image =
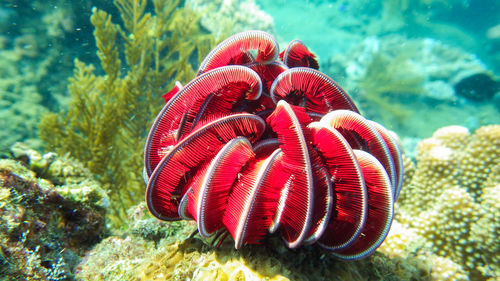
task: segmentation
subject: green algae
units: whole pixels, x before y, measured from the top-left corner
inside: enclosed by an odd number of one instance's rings
[[[213,38],[199,27],[199,15],[181,5],[179,1],[116,0],[114,3],[119,12],[122,24],[117,24],[110,14],[94,7],[91,18],[100,62],[99,68],[76,60],[73,77],[69,79],[69,90],[71,97],[69,109],[58,114],[51,113],[42,118],[40,138],[47,144],[47,148],[62,155],[67,153],[85,164],[111,196],[110,210],[113,223],[117,226],[125,216],[128,208],[142,200],[144,185],[141,173],[142,169],[142,152],[147,130],[162,105],[161,95],[169,90],[177,79],[182,82],[190,81],[195,74],[194,67],[213,45]],[[147,9],[148,5],[152,5],[152,10]]]

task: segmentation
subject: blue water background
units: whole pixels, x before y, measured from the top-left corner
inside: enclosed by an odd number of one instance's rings
[[[462,125],[473,131],[483,125],[500,123],[500,96],[488,94],[488,98],[463,98],[453,87],[466,76],[470,66],[458,64],[451,71],[442,69],[451,73],[445,79],[425,72],[429,67],[428,58],[411,57],[411,64],[415,68],[401,69],[411,75],[415,74],[424,77],[424,88],[429,89],[420,94],[400,92],[384,94],[382,98],[393,108],[385,108],[366,101],[367,90],[360,90],[356,81],[346,75],[347,65],[354,61],[363,59],[367,52],[353,52],[369,40],[384,42],[391,38],[399,38],[402,48],[393,50],[403,57],[406,50],[404,46],[407,42],[409,46],[415,42],[429,42],[475,58],[492,79],[497,83],[500,66],[500,1],[482,0],[434,1],[430,0],[414,1],[378,1],[358,0],[350,1],[316,0],[305,1],[283,0],[257,0],[258,4],[273,17],[277,36],[282,46],[294,39],[301,39],[319,58],[322,70],[334,79],[350,93],[366,115],[400,134],[409,150],[413,150],[415,143],[422,138],[428,137],[439,128],[450,125]],[[488,87],[477,83],[473,90],[485,95]],[[440,68],[440,62],[436,61],[434,68]],[[498,83],[494,84],[494,91],[498,92]],[[437,58],[447,55],[435,53]],[[389,60],[388,65],[396,62]],[[399,115],[394,115],[397,110]]]
[[[456,0],[452,1],[432,0],[395,0],[389,1],[347,0],[310,0],[306,1],[290,0],[255,0],[258,7],[271,16],[275,27],[270,31],[275,35],[282,50],[290,40],[300,39],[317,55],[321,65],[320,70],[329,75],[348,91],[366,116],[383,124],[414,144],[420,139],[430,136],[438,128],[449,125],[463,125],[473,130],[483,125],[500,123],[500,98],[498,94],[479,100],[463,98],[453,93],[453,76],[442,78],[430,77],[423,62],[427,58],[411,57],[412,68],[399,70],[395,74],[419,75],[426,79],[424,87],[432,84],[431,90],[424,94],[395,91],[376,98],[384,101],[385,107],[369,102],[366,97],[371,93],[366,89],[360,89],[359,81],[348,75],[349,66],[364,56],[370,56],[369,51],[359,52],[360,47],[370,40],[382,44],[392,38],[398,38],[402,45],[425,41],[455,49],[464,54],[474,56],[488,74],[497,83],[500,70],[500,1],[490,0]],[[0,97],[4,109],[0,115],[0,139],[6,140],[0,145],[2,150],[14,141],[28,141],[41,148],[37,133],[37,122],[44,112],[64,110],[67,106],[67,80],[71,75],[75,57],[87,63],[98,64],[92,26],[89,21],[92,7],[96,6],[109,12],[115,22],[119,22],[119,14],[111,1],[92,1],[82,0],[77,2],[65,1],[2,1],[0,7],[0,43],[3,65],[14,64],[9,68],[4,66],[0,71],[3,80]],[[390,56],[384,66],[389,69],[393,63]],[[440,88],[435,90],[435,80],[440,80]],[[394,51],[404,55],[405,47]],[[12,60],[12,51],[21,57]],[[29,101],[23,105],[17,101],[23,99]],[[440,92],[443,86],[448,91]],[[477,91],[481,93],[482,89],[479,85]]]

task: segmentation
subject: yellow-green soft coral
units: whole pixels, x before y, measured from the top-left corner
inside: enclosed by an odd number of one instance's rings
[[[72,100],[68,111],[57,114],[48,114],[41,122],[41,137],[48,144],[48,148],[61,154],[68,153],[85,164],[110,193],[112,218],[115,223],[124,218],[126,209],[143,198],[144,183],[141,175],[142,167],[142,152],[147,130],[162,105],[161,95],[169,90],[177,79],[182,82],[190,81],[195,74],[194,67],[213,45],[213,38],[199,29],[198,14],[181,6],[178,1],[168,1],[152,0],[152,4],[144,0],[115,0],[114,2],[120,13],[123,25],[116,24],[109,13],[94,8],[91,16],[102,72],[93,66],[76,60],[74,74],[70,79],[69,90]],[[150,4],[152,8],[151,13],[147,9]]]
[[[420,142],[417,148],[416,165],[414,169],[410,168],[412,175],[408,174],[398,202],[395,226],[401,225],[407,235],[403,244],[397,227],[393,227],[381,250],[388,253],[411,253],[418,254],[425,250],[442,258],[448,258],[463,269],[455,271],[459,275],[464,269],[472,280],[484,280],[488,278],[500,276],[500,266],[498,237],[500,233],[500,190],[500,172],[498,155],[500,150],[500,125],[491,125],[480,128],[472,134],[466,128],[458,126],[445,127],[435,132],[433,136]],[[457,279],[457,275],[450,275]]]

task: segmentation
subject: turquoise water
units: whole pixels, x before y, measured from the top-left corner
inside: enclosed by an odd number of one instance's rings
[[[230,34],[250,29],[261,29],[273,35],[283,51],[291,40],[300,39],[317,57],[321,71],[331,77],[348,92],[364,116],[385,126],[398,136],[406,158],[417,166],[408,176],[419,175],[406,183],[408,192],[402,191],[401,214],[396,210],[395,234],[410,238],[396,245],[419,248],[410,254],[441,263],[440,268],[451,267],[448,279],[444,271],[430,270],[426,280],[483,280],[498,277],[499,249],[494,237],[499,234],[498,216],[500,205],[498,201],[500,137],[494,134],[460,139],[466,129],[470,135],[483,126],[500,124],[500,0],[370,0],[334,1],[249,0],[219,1],[185,0],[178,3],[177,11],[185,5],[199,14],[184,22],[166,17],[168,28],[187,29],[188,22],[198,19],[195,34],[220,41]],[[72,186],[63,179],[86,174],[68,164],[56,171],[47,172],[55,157],[49,149],[60,149],[59,157],[85,155],[74,151],[63,151],[64,143],[54,141],[49,148],[40,136],[40,121],[50,113],[63,113],[75,108],[74,92],[87,95],[87,88],[72,89],[76,59],[94,67],[93,74],[100,79],[107,80],[101,64],[94,34],[95,28],[90,19],[93,9],[106,11],[119,30],[116,34],[117,57],[121,60],[119,74],[121,78],[142,66],[133,63],[125,50],[133,28],[123,22],[118,3],[145,3],[145,12],[159,17],[152,1],[33,0],[0,1],[0,159],[18,159],[33,170],[35,176],[50,181],[57,186]],[[97,219],[99,230],[74,227],[80,236],[87,231],[98,231],[81,249],[73,244],[71,232],[60,225],[74,225],[57,217],[44,219],[51,210],[43,209],[39,200],[34,204],[11,198],[30,198],[34,194],[12,189],[0,176],[0,218],[6,227],[0,227],[0,280],[75,280],[78,271],[97,262],[85,255],[96,243],[109,236],[119,239],[141,235],[153,245],[173,231],[164,225],[156,226],[161,230],[125,230],[127,223],[116,226],[115,212],[109,211],[106,231],[103,216]],[[142,160],[136,150],[114,152],[117,146],[143,146],[145,136],[157,111],[165,103],[161,95],[169,90],[177,76],[171,75],[160,81],[145,79],[134,88],[138,109],[120,124],[126,128],[129,120],[145,120],[138,130],[129,126],[137,135],[121,133],[123,138],[103,149],[113,157],[130,161],[115,170],[92,171],[95,185],[110,186],[104,179],[113,171],[118,181],[123,168],[133,184],[140,182],[139,189],[124,192],[136,204],[143,201],[142,169],[126,170]],[[436,146],[435,155],[416,152],[416,145],[442,127],[459,125],[457,143],[435,144],[436,138],[426,142]],[[111,197],[88,207],[87,192],[81,202],[64,207],[57,201],[45,205],[65,212],[66,219],[79,210],[131,204],[113,201],[113,187],[107,190]],[[429,222],[429,229],[457,220],[443,236],[418,228],[407,216],[414,215],[418,223],[424,221],[422,213],[432,217],[437,211],[449,215]],[[196,70],[198,62],[215,42],[208,40],[197,46],[183,63],[191,65]],[[157,54],[161,58],[180,45],[184,50],[200,43],[187,35]],[[453,244],[452,235],[461,236],[460,241],[468,241],[469,233],[476,235],[473,249]],[[58,120],[66,129],[80,135],[86,128],[74,127],[62,114]],[[447,194],[458,203],[426,204]],[[425,197],[415,211],[408,210],[412,203],[411,196]],[[412,235],[438,238],[439,242],[419,243]],[[86,169],[95,167],[94,158],[80,157]],[[177,51],[164,65],[177,64],[182,52]],[[34,237],[20,230],[24,224],[33,233],[36,228],[41,234]],[[19,141],[42,154],[36,154],[26,148],[11,147]],[[145,52],[141,56],[149,56],[150,69],[155,69],[153,54]],[[175,32],[170,30],[161,35],[167,42]],[[152,25],[144,38],[154,37]],[[394,253],[386,248],[382,252],[392,258]],[[122,263],[117,254],[109,262]],[[97,117],[86,124],[100,125]],[[486,227],[471,226],[475,219]],[[184,75],[182,85],[194,77]],[[449,212],[454,208],[463,210],[457,215]],[[2,162],[0,172],[11,168]],[[14,263],[15,259],[25,259],[26,263]],[[472,257],[473,262],[463,257],[464,253]],[[457,221],[464,212],[468,218]],[[443,265],[448,258],[455,263]],[[482,239],[488,247],[480,248]],[[93,146],[83,150],[95,152]],[[140,139],[139,144],[134,143],[133,137]],[[21,266],[31,270],[12,269]]]
[[[222,8],[221,17],[225,18],[234,13],[237,23],[232,31],[230,26],[219,26],[228,34],[245,29],[264,28],[277,37],[282,49],[293,39],[300,39],[318,56],[322,71],[331,76],[345,88],[368,115],[408,138],[424,138],[440,127],[453,124],[475,129],[483,125],[496,123],[500,120],[497,75],[500,70],[499,3],[494,1],[290,1],[252,1],[242,6],[238,1],[228,2],[223,6],[216,2],[215,8]],[[2,58],[2,97],[4,110],[0,122],[5,129],[0,134],[4,149],[17,140],[28,140],[39,146],[36,121],[45,111],[57,111],[65,107],[67,81],[75,58],[91,63],[97,63],[95,44],[89,19],[93,5],[107,10],[119,22],[119,13],[110,1],[79,1],[78,5],[63,1],[36,2],[3,1],[0,16]],[[373,79],[383,80],[377,85],[386,89],[376,89],[372,100],[387,100],[377,108],[369,100],[371,94],[366,83],[374,83]],[[476,78],[479,82],[466,84],[466,90],[455,89],[458,83],[475,74],[487,74]],[[367,67],[373,62],[373,53],[381,60],[377,69],[370,68],[381,76],[365,75]],[[194,7],[207,8],[204,1],[186,1]],[[26,100],[29,110],[18,109],[18,100]],[[216,24],[210,19],[204,23],[210,29]],[[243,9],[236,14],[230,10]],[[468,96],[464,92],[476,92]]]
[[[498,94],[497,73],[499,69],[499,56],[500,40],[497,33],[499,29],[498,13],[500,9],[498,1],[258,1],[265,11],[273,16],[277,36],[285,42],[298,38],[302,40],[318,55],[324,71],[336,80],[350,92],[369,116],[380,121],[404,136],[421,138],[429,135],[438,128],[452,124],[460,124],[472,129],[482,125],[498,123],[500,119]],[[372,71],[385,74],[372,79],[385,79],[381,84],[401,81],[381,91],[377,97],[387,99],[390,108],[377,107],[363,100],[371,91],[360,87],[365,79],[371,79],[364,72],[376,53],[387,57],[381,61],[386,67],[380,66]],[[456,88],[457,84],[477,71],[486,72],[494,82],[482,84],[478,80],[475,86],[462,91]],[[384,117],[391,108],[399,108],[400,112],[393,111],[395,118]],[[469,96],[465,98],[463,92],[477,91],[476,98]],[[421,79],[421,85],[411,78]]]

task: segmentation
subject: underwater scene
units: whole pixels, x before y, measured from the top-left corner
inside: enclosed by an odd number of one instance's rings
[[[500,280],[500,1],[494,0],[77,0],[0,0],[0,280],[420,280]]]

